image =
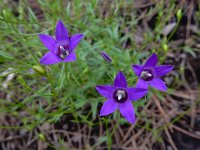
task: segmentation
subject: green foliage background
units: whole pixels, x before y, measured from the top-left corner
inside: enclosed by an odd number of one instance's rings
[[[159,1],[157,4],[146,12],[146,17],[150,16],[154,14],[158,14],[155,20],[155,28],[150,31],[138,31],[137,27],[141,20],[142,15],[138,15],[138,12],[134,8],[134,2],[130,0],[99,1],[97,0],[75,0],[71,1],[57,0],[37,0],[35,3],[40,7],[35,7],[25,0],[19,0],[19,4],[6,0],[1,0],[0,7],[0,74],[0,83],[4,82],[9,74],[14,73],[15,75],[14,79],[8,83],[8,88],[2,88],[3,84],[0,87],[10,98],[0,98],[0,113],[13,115],[22,122],[17,126],[0,126],[3,128],[21,128],[32,129],[38,125],[46,122],[53,123],[59,121],[62,116],[68,114],[73,116],[73,122],[79,122],[86,123],[92,127],[100,122],[108,123],[114,119],[121,124],[128,124],[117,112],[105,118],[98,117],[100,107],[105,100],[95,90],[95,85],[108,84],[112,84],[115,76],[119,70],[123,71],[127,78],[129,86],[135,86],[137,79],[131,68],[131,64],[140,64],[155,51],[158,55],[161,63],[163,63],[169,50],[168,43],[171,36],[167,37],[163,36],[163,29],[172,17],[176,17],[179,22],[181,15],[177,18],[177,13],[180,8],[176,7],[174,0],[171,0],[167,7],[164,0]],[[83,33],[85,36],[79,45],[76,50],[77,57],[77,61],[70,63],[64,63],[48,66],[43,66],[39,64],[40,57],[48,50],[42,44],[37,35],[41,33],[54,35],[55,25],[59,18],[62,20],[68,29],[70,34]],[[147,97],[138,101],[133,103],[138,117],[145,117],[145,114],[137,114],[137,107],[144,107],[152,93],[151,91]],[[105,62],[99,53],[103,50],[111,56],[113,60],[112,64]],[[171,92],[175,86],[175,82],[166,94],[156,91],[152,92],[157,95],[162,99],[164,95]],[[140,32],[144,39],[138,46],[135,35],[136,32]],[[39,73],[33,69],[40,67]],[[149,128],[147,124],[145,128]]]

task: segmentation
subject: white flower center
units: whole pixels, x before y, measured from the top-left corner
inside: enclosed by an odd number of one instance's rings
[[[152,77],[152,74],[146,71],[142,71],[141,76],[141,78],[146,79]]]
[[[140,77],[141,78],[145,81],[149,81],[153,79],[154,78],[154,74],[153,74],[152,70],[148,69],[146,69],[142,71]]]
[[[65,58],[69,55],[69,53],[63,46],[59,46],[60,50],[61,50],[60,57],[60,58],[64,59]]]
[[[125,91],[123,90],[118,90],[116,94],[117,98],[119,101],[124,98],[125,98],[126,94],[125,96]]]

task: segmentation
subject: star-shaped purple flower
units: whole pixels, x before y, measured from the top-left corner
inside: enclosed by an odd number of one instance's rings
[[[117,109],[119,108],[119,110],[123,116],[124,117],[131,123],[133,124],[135,121],[135,114],[133,106],[131,100],[135,100],[139,99],[145,95],[148,91],[147,89],[128,87],[127,86],[127,82],[125,77],[123,73],[120,71],[117,75],[114,81],[114,86],[108,85],[104,85],[96,86],[97,91],[103,96],[108,99],[104,102],[100,112],[100,116],[103,116],[108,115],[112,113]]]
[[[45,65],[49,65],[54,64],[61,62],[68,62],[75,61],[76,59],[76,55],[74,51],[77,46],[82,38],[83,38],[83,34],[78,33],[70,37],[69,37],[67,28],[64,25],[60,19],[57,23],[56,27],[55,36],[56,39],[48,35],[42,34],[39,35],[40,40],[41,40],[45,47],[49,49],[49,52],[48,52],[41,58],[40,63]]]
[[[139,78],[138,83],[137,81],[136,87],[144,88],[147,89],[149,85],[159,90],[166,91],[167,89],[166,85],[165,84],[160,78],[169,72],[173,69],[173,66],[171,65],[163,65],[157,66],[158,60],[157,56],[154,52],[148,59],[144,65],[132,65],[132,68],[135,73]]]

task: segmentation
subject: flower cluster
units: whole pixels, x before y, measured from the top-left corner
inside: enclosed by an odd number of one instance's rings
[[[128,121],[133,124],[134,124],[135,120],[135,115],[134,108],[133,108],[131,100],[135,101],[141,98],[148,93],[148,85],[149,85],[159,90],[166,91],[167,89],[165,83],[159,78],[170,72],[173,68],[173,66],[169,65],[164,65],[156,66],[158,62],[158,58],[154,52],[145,63],[144,65],[132,65],[132,68],[135,73],[139,78],[138,83],[137,81],[136,87],[129,87],[128,89],[126,79],[122,72],[120,71],[117,75],[114,82],[114,86],[103,85],[99,86],[96,87],[97,91],[103,96],[107,99],[101,109],[100,116],[104,116],[109,114],[113,112],[118,108],[123,117]]]
[[[160,78],[172,70],[174,66],[168,65],[163,65],[157,66],[158,58],[154,52],[147,60],[144,65],[132,65],[133,70],[139,79],[135,87],[128,87],[127,84],[126,78],[123,73],[119,71],[115,78],[113,85],[104,85],[96,86],[96,90],[104,97],[107,99],[103,105],[100,112],[100,116],[108,115],[112,113],[118,109],[124,118],[126,118],[132,125],[135,121],[135,114],[132,102],[137,100],[141,98],[148,93],[148,87],[151,86],[157,89],[166,92],[167,88],[165,84]],[[74,51],[77,46],[83,37],[83,34],[78,33],[70,37],[67,29],[64,25],[60,19],[56,25],[55,38],[48,35],[42,34],[38,35],[40,39],[44,45],[49,51],[41,58],[40,63],[44,65],[48,65],[55,64],[61,62],[70,62],[76,60],[76,55]],[[101,55],[107,62],[112,63],[111,57],[105,52],[100,52]]]

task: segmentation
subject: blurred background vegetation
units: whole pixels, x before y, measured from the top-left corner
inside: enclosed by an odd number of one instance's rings
[[[200,28],[200,0],[194,0],[69,0],[0,0],[0,119],[0,149],[6,150],[29,149],[85,149],[141,150],[152,149],[200,149],[200,102],[199,93],[200,71]],[[106,84],[112,84],[116,74],[120,69],[124,72],[128,80],[129,86],[134,86],[137,79],[131,68],[131,64],[141,64],[154,52],[159,56],[160,64],[170,64],[175,65],[174,70],[163,78],[168,86],[168,92],[161,92],[151,89],[146,97],[133,103],[137,116],[136,124],[131,125],[117,112],[109,116],[100,118],[98,114],[104,100],[95,90],[95,85]],[[62,20],[68,29],[70,34],[83,33],[85,37],[76,49],[77,61],[70,63],[64,63],[48,66],[39,65],[39,59],[47,50],[42,44],[37,35],[41,33],[54,35],[54,29],[58,18]],[[112,57],[113,63],[109,64],[100,55],[100,51],[105,51]]]

